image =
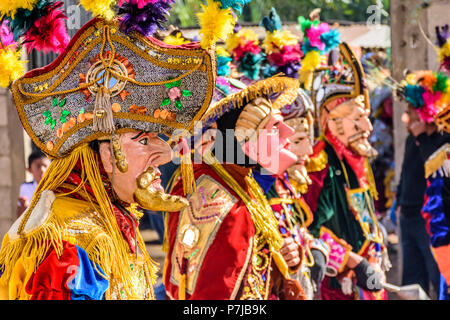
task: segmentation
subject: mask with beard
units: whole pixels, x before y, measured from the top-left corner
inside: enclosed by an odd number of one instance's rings
[[[178,196],[171,195],[165,193],[159,182],[158,172],[152,167],[150,167],[137,178],[137,188],[134,193],[134,199],[141,207],[148,210],[170,212],[177,212],[182,210],[189,205],[188,199]]]
[[[350,148],[355,152],[360,155],[364,157],[370,158],[378,156],[378,152],[374,149],[370,143],[369,144],[368,138],[370,134],[367,132],[361,132],[357,134],[356,134],[348,138]]]
[[[288,173],[290,179],[292,179],[296,182],[301,186],[305,186],[313,184],[312,183],[311,179],[310,179],[307,171],[305,166],[297,164],[287,169],[287,173]]]

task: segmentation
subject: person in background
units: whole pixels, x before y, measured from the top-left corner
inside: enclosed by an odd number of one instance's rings
[[[50,160],[40,151],[33,151],[28,158],[28,166],[27,171],[31,173],[33,177],[33,181],[23,183],[20,187],[17,212],[17,218],[28,208],[30,200],[31,199],[38,184],[42,178],[45,172],[50,164]]]
[[[435,124],[428,124],[420,120],[419,114],[414,107],[408,105],[407,110],[402,118],[406,125],[409,134],[406,140],[404,156],[400,180],[397,190],[397,212],[400,216],[401,243],[403,255],[402,285],[414,284],[417,283],[429,294],[429,282],[431,282],[435,291],[439,293],[439,287],[440,277],[438,268],[430,249],[429,244],[429,238],[426,232],[425,223],[421,215],[421,211],[424,201],[424,197],[426,186],[426,182],[424,170],[424,162],[435,149],[430,142],[437,134]]]
[[[440,299],[448,299],[447,283],[449,278],[448,274],[448,224],[447,219],[448,211],[444,202],[449,198],[446,191],[449,184],[448,175],[445,170],[448,156],[447,151],[450,140],[450,132],[445,114],[448,113],[449,103],[448,98],[450,90],[447,85],[449,77],[443,72],[435,72],[430,69],[406,73],[406,78],[403,82],[404,86],[399,88],[399,97],[408,103],[407,110],[402,119],[405,123],[410,134],[407,139],[404,160],[397,199],[400,207],[400,223],[404,262],[403,279],[404,284],[418,283],[428,292],[430,280],[435,290],[440,295]],[[435,98],[429,100],[430,95]],[[441,275],[441,283],[438,282]]]

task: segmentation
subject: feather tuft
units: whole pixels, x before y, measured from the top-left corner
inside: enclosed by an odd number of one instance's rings
[[[12,19],[14,19],[16,14],[18,10],[22,9],[31,11],[35,5],[37,1],[38,0],[4,0],[0,1],[0,15],[1,17],[6,16]]]
[[[12,32],[9,27],[9,22],[8,20],[4,20],[1,25],[0,28],[0,39],[2,48],[6,47],[11,46],[15,49],[17,47],[17,43],[14,40],[14,38]]]
[[[60,53],[67,47],[70,39],[66,27],[65,21],[67,18],[63,11],[58,9],[63,5],[63,2],[59,2],[47,7],[48,13],[35,21],[33,25],[24,36],[24,44],[28,52],[30,52],[35,49],[45,53],[52,51]]]
[[[224,40],[233,32],[235,23],[235,18],[230,8],[224,9],[221,8],[221,3],[211,0],[207,0],[207,6],[201,4],[203,11],[197,14],[197,15],[201,29],[200,32],[201,40],[200,42],[203,49],[210,49],[219,40]]]
[[[21,61],[20,59],[21,55],[21,51],[17,51],[11,46],[0,50],[0,87],[6,88],[15,80],[22,76],[25,72],[25,65],[27,61]]]
[[[171,0],[161,1],[150,2],[145,6],[139,9],[139,4],[137,3],[128,2],[123,4],[118,13],[121,19],[120,24],[121,30],[127,34],[131,33],[132,31],[136,31],[146,36],[152,36],[157,29],[164,29],[163,23],[167,21],[167,17],[171,8],[171,4],[175,2]]]
[[[113,19],[115,15],[114,11],[112,8],[116,1],[114,0],[79,0],[80,4],[84,7],[85,10],[92,12],[93,16],[98,17],[104,18],[104,19],[109,21]]]
[[[268,16],[264,16],[259,24],[264,27],[267,32],[272,33],[276,31],[281,29],[282,25],[280,18],[277,13],[275,9],[275,8],[272,7]]]

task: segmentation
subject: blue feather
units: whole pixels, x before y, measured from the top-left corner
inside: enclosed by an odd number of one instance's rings
[[[282,26],[281,20],[276,11],[275,8],[272,7],[268,16],[264,16],[261,21],[260,24],[262,26],[269,32],[272,33],[277,30],[280,30]]]

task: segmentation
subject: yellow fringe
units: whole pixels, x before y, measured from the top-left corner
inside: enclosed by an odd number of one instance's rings
[[[7,285],[12,274],[14,266],[21,256],[29,256],[33,254],[36,260],[34,272],[40,264],[44,260],[49,249],[53,248],[59,257],[62,253],[63,249],[62,238],[64,221],[55,215],[51,215],[50,219],[38,229],[33,231],[24,237],[10,241],[4,241],[0,253],[0,264],[3,274],[0,280],[1,285]]]
[[[100,220],[107,236],[103,237],[99,235],[92,244],[85,249],[90,259],[104,271],[108,280],[116,279],[122,283],[126,294],[130,297],[135,296],[133,285],[133,273],[128,258],[130,252],[128,245],[124,239],[116,221],[112,205],[104,187],[98,168],[98,159],[95,153],[86,143],[74,149],[71,154],[64,158],[54,160],[49,167],[37,188],[33,197],[29,208],[26,212],[18,230],[20,238],[4,243],[0,251],[0,264],[4,272],[1,278],[2,283],[8,282],[15,264],[22,254],[27,254],[36,249],[36,268],[43,261],[48,250],[53,248],[60,258],[63,246],[62,237],[66,221],[56,212],[51,211],[48,220],[37,229],[27,234],[22,233],[32,211],[44,190],[56,191],[64,182],[72,171],[77,162],[80,161],[83,172],[87,178],[82,177],[83,185],[87,181],[92,188],[96,204],[90,201],[92,206],[100,216]],[[145,261],[149,265],[154,278],[156,273],[156,266],[147,253]]]

